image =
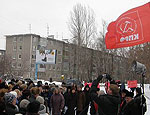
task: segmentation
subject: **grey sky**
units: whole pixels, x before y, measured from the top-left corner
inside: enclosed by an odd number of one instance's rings
[[[0,0],[0,49],[5,49],[5,42],[4,35],[21,34],[25,34],[30,32],[29,28],[29,24],[31,24],[31,32],[42,36],[47,36],[47,25],[49,25],[49,28],[50,34],[54,34],[56,39],[60,39],[65,38],[69,39],[69,33],[67,25],[68,20],[73,7],[76,3],[80,3],[84,5],[87,5],[94,10],[96,17],[96,19],[99,29],[101,25],[101,20],[104,19],[108,23],[117,19],[119,15],[120,15],[124,12],[130,9],[144,4],[148,2],[150,0]]]

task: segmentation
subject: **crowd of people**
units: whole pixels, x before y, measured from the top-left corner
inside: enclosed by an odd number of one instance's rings
[[[95,80],[94,80],[91,87],[89,87],[88,83],[86,86],[73,84],[71,86],[67,86],[63,85],[62,86],[58,86],[54,84],[49,84],[47,83],[43,84],[39,81],[36,86],[33,81],[26,82],[22,80],[17,80],[13,79],[8,83],[4,82],[0,83],[0,114],[3,115],[13,115],[17,114],[28,115],[88,115],[88,110],[90,110],[90,115],[143,115],[146,111],[146,100],[142,94],[141,89],[142,88],[136,88],[136,95],[134,98],[134,92],[131,92],[126,89],[125,88],[121,89],[118,84],[114,82],[110,76],[111,75],[106,75],[106,77],[109,81],[110,82],[110,86],[105,87],[106,91],[101,90],[97,87],[100,81],[100,80],[105,76],[101,75]]]

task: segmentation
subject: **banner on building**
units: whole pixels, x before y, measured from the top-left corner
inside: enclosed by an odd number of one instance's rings
[[[39,64],[56,64],[56,56],[57,50],[53,49],[49,49],[51,50],[36,50],[36,63]]]
[[[137,80],[132,80],[134,81],[127,81],[128,87],[129,88],[136,88],[137,86]]]
[[[109,31],[106,33],[105,40],[106,48],[109,49],[113,49],[117,48],[128,47],[136,45],[145,43],[146,42],[150,42],[150,31],[149,33],[150,27],[150,18],[149,20],[150,14],[150,3],[147,3],[147,4],[131,9],[124,13],[121,16],[120,15],[116,21],[112,22],[109,24],[107,30]]]

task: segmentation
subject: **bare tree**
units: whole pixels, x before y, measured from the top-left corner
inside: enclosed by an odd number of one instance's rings
[[[10,55],[6,55],[5,54],[4,59],[0,60],[0,64],[1,72],[5,78],[4,79],[8,78],[13,76],[13,72],[12,63],[12,59]]]
[[[89,53],[86,52],[89,52],[84,49],[85,46],[86,48],[91,46],[91,44],[96,32],[95,19],[93,10],[88,7],[83,6],[80,4],[78,4],[73,7],[73,10],[70,15],[70,19],[68,25],[69,29],[71,33],[72,39],[72,43],[76,44],[75,51],[75,53],[74,53],[76,57],[75,58],[76,60],[74,66],[75,64],[75,68],[76,72],[75,73],[78,79],[83,80],[84,78],[84,73],[89,73],[86,71],[91,71],[86,69],[90,69],[85,67],[89,66],[87,62],[93,59],[90,59]],[[85,63],[85,60],[89,60],[87,61]],[[89,63],[91,63],[90,61]]]
[[[89,47],[91,42],[91,41],[95,35],[96,33],[95,18],[93,10],[88,7],[83,6],[80,4],[78,4],[73,7],[73,10],[70,15],[70,19],[68,25],[72,37],[74,42],[75,43],[79,46]]]

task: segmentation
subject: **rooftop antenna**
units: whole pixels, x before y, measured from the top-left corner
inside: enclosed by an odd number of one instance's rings
[[[29,31],[31,35],[31,24],[29,24]]]
[[[47,36],[49,36],[49,25],[47,23]]]

